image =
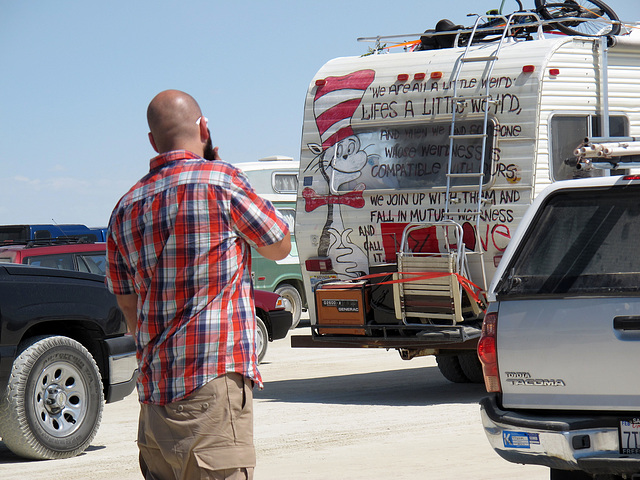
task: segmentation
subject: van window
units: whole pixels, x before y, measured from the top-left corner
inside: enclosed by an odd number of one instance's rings
[[[501,285],[499,293],[512,295],[525,294],[613,294],[623,292],[637,292],[640,281],[640,255],[633,254],[640,234],[640,186],[629,186],[624,188],[577,190],[569,190],[552,196],[544,206],[538,219],[528,230],[531,234],[522,242],[523,246],[510,270],[511,274],[507,285]]]
[[[298,185],[298,178],[297,173],[273,172],[272,182],[273,190],[277,193],[297,193]]]
[[[449,138],[451,121],[438,123],[358,129],[353,137],[358,141],[357,154],[366,154],[367,161],[355,183],[365,183],[368,189],[393,189],[408,190],[423,189],[436,186],[445,186],[450,146]],[[478,173],[480,169],[480,162],[484,160],[484,184],[491,180],[491,162],[493,150],[494,125],[491,121],[487,126],[487,140],[483,160],[482,155],[482,138],[477,136],[483,134],[483,119],[470,121],[456,121],[455,134],[474,134],[476,138],[457,139],[454,143],[452,173]],[[462,178],[452,178],[452,186],[477,185],[477,178],[470,177]],[[349,191],[355,186],[350,183],[339,185],[333,184],[334,190]],[[330,162],[332,158],[325,158],[324,162]]]
[[[295,226],[295,222],[296,212],[294,208],[282,208],[278,207],[277,209],[283,216],[288,225],[291,232],[292,233],[293,233]]]
[[[551,120],[551,174],[554,181],[583,177],[595,177],[604,176],[605,171],[596,169],[587,171],[575,169],[575,158],[574,151],[576,147],[584,141],[585,137],[601,136],[602,132],[601,123],[601,117],[593,115],[555,115]],[[610,136],[627,136],[629,131],[627,118],[621,115],[616,116],[610,116]]]

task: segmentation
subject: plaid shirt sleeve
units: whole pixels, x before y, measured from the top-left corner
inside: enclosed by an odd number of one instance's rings
[[[289,231],[288,224],[281,214],[274,207],[272,203],[256,194],[245,175],[239,172],[233,177],[233,194],[231,202],[231,213],[236,231],[254,247],[264,247],[281,241]]]
[[[110,291],[117,295],[126,295],[135,293],[134,284],[127,265],[119,250],[118,246],[113,237],[112,232],[115,228],[114,222],[116,221],[113,217],[109,225],[106,248],[107,252],[107,263],[105,283]]]

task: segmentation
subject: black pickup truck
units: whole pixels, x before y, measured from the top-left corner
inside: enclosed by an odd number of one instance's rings
[[[127,334],[126,324],[113,295],[105,288],[103,276],[79,272],[6,264],[0,266],[0,436],[5,445],[17,455],[35,459],[54,459],[74,456],[84,451],[96,435],[101,419],[104,404],[121,400],[134,390],[136,374],[135,344],[133,337]]]

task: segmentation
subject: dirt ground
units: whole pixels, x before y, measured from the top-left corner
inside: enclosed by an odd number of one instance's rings
[[[489,446],[481,426],[478,401],[485,393],[483,385],[459,385],[450,383],[441,376],[431,356],[403,362],[396,352],[377,349],[292,349],[288,338],[270,344],[265,360],[260,369],[265,383],[264,390],[255,392],[255,439],[258,463],[255,473],[255,480],[400,479],[518,479],[543,480],[550,475],[545,467],[512,465],[498,457]],[[75,458],[51,461],[27,461],[14,456],[0,441],[0,479],[93,480],[121,480],[140,479],[137,462],[136,436],[138,408],[137,398],[134,393],[121,402],[106,405],[101,427],[93,443],[85,453]],[[298,328],[293,334],[308,334],[309,328]]]

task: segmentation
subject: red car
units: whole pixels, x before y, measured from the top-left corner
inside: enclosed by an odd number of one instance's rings
[[[105,275],[105,243],[59,243],[34,241],[23,244],[11,244],[0,247],[0,263],[15,263],[66,270],[72,270]]]
[[[91,243],[75,243],[53,240],[31,241],[24,244],[12,244],[0,246],[0,263],[20,263],[36,266],[101,274],[105,274],[106,256],[105,252],[106,246],[105,242]],[[271,292],[255,289],[254,293],[257,321],[257,339],[258,361],[262,361],[266,353],[269,341],[285,338],[292,324],[292,315],[290,311],[285,310],[285,303],[279,295]]]

